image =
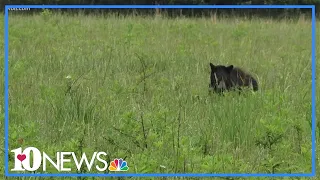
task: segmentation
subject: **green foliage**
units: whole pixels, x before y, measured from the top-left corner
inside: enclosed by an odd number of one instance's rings
[[[310,40],[311,34],[309,21],[265,21],[258,18],[250,20],[237,18],[218,18],[216,24],[207,18],[190,19],[184,18],[174,19],[143,17],[134,17],[118,18],[111,15],[107,18],[96,16],[65,16],[44,10],[42,14],[22,17],[13,15],[10,19],[9,59],[10,91],[10,149],[19,147],[18,138],[25,139],[22,147],[34,146],[53,156],[56,151],[73,151],[80,155],[82,151],[90,154],[95,151],[107,151],[109,159],[126,157],[130,173],[236,173],[309,173],[311,169],[310,85],[311,72],[310,51]],[[208,94],[209,72],[209,62],[217,64],[231,64],[242,67],[256,76],[259,81],[260,89],[257,93],[245,92],[242,96],[232,92],[223,97]],[[89,172],[85,168],[81,172]],[[48,171],[55,171],[52,167]],[[13,161],[11,156],[10,165]]]
[[[316,13],[318,14],[320,5],[320,1],[316,0],[246,0],[163,0],[159,1],[155,0],[148,1],[144,0],[139,1],[117,0],[105,0],[101,1],[83,0],[52,0],[48,1],[40,0],[11,0],[7,2],[6,1],[6,5],[12,4],[14,5],[18,4],[31,5],[38,4],[50,5],[54,4],[55,5],[81,4],[90,5],[126,5],[130,4],[135,5],[152,5],[159,4],[163,5],[167,4],[174,5],[243,5],[316,5]],[[123,9],[119,11],[118,9],[75,9],[59,9],[58,12],[69,12],[76,14],[80,12],[84,12],[94,14],[104,12],[112,12],[120,14],[134,14],[153,15],[158,12],[161,14],[172,16],[178,16],[182,15],[189,16],[204,16],[202,15],[210,16],[215,13],[229,16],[240,15],[250,16],[255,15],[259,15],[265,17],[283,17],[279,15],[290,16],[288,17],[298,16],[302,13],[310,15],[310,10],[300,9],[261,9],[251,10],[235,9],[231,12],[228,10],[222,9],[216,10],[218,9],[164,9],[160,11],[141,9],[129,9],[125,10]],[[0,3],[0,11],[4,10],[5,1],[1,1],[4,3]],[[30,11],[22,11],[22,13],[39,12],[37,9],[33,9]],[[40,11],[42,15],[47,12]],[[14,13],[20,13],[15,11]]]

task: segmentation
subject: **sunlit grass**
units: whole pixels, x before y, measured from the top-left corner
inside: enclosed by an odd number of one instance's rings
[[[10,98],[10,149],[21,146],[16,142],[19,137],[24,139],[23,147],[32,146],[53,155],[55,151],[71,151],[80,152],[79,143],[83,139],[84,152],[105,151],[113,158],[126,157],[131,173],[311,173],[311,24],[308,20],[290,21],[277,21],[256,19],[246,20],[238,18],[213,20],[204,18],[194,19],[181,18],[173,19],[145,17],[134,17],[64,16],[51,13],[31,16],[10,16],[9,58]],[[259,91],[255,93],[247,92],[240,96],[236,93],[230,93],[223,97],[208,94],[209,72],[209,62],[216,64],[233,65],[241,67],[255,76],[259,82]]]

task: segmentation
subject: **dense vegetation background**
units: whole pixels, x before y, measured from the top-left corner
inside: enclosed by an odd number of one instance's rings
[[[0,1],[0,10],[3,10],[5,4],[9,4],[13,5],[16,4],[35,5],[39,4],[48,5],[62,5],[62,4],[66,5],[70,4],[101,5],[155,5],[153,4],[165,5],[169,4],[174,5],[244,5],[242,4],[251,5],[293,5],[316,5],[317,16],[319,14],[320,0],[254,0],[250,1],[244,0],[10,0],[6,1]],[[280,17],[284,17],[278,15],[293,16],[297,16],[303,13],[308,13],[311,11],[307,9],[293,9],[289,10],[279,9],[253,9],[251,10],[235,9],[231,11],[227,9],[211,10],[213,9],[171,9],[169,10],[165,10],[166,13],[171,16],[182,15],[188,16],[211,15],[212,13],[232,15],[252,15]],[[117,9],[89,10],[87,8],[86,12],[109,11],[116,12],[123,14],[123,13],[132,12],[132,9],[126,11]],[[139,13],[148,14],[153,14],[154,10],[138,9]]]

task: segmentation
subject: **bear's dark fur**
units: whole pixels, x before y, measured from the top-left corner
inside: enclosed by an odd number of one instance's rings
[[[210,82],[209,86],[210,90],[212,90],[217,93],[223,93],[224,91],[237,90],[235,89],[242,90],[242,87],[249,87],[252,85],[253,90],[256,91],[258,90],[258,84],[256,80],[249,74],[245,72],[239,68],[235,67],[232,65],[229,66],[217,65],[216,66],[211,63],[210,62],[211,71]]]

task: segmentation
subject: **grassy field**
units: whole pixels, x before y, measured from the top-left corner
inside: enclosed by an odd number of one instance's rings
[[[52,14],[47,11],[39,15],[25,16],[10,14],[9,23],[9,116],[9,149],[32,146],[52,156],[58,151],[86,152],[91,155],[95,151],[104,151],[108,153],[108,159],[123,158],[128,162],[129,171],[123,173],[311,173],[311,23],[309,19],[275,21],[266,19],[212,18],[189,19],[185,18],[170,19],[155,17],[75,16]],[[229,93],[223,97],[208,94],[208,88],[210,72],[209,63],[239,66],[254,75],[259,83],[259,92],[247,92],[240,96],[236,93]],[[10,168],[14,167],[13,153],[10,153]],[[3,103],[3,79],[1,79],[1,99]],[[3,75],[3,56],[1,56],[1,71]],[[48,172],[57,172],[51,165]],[[1,119],[4,110],[1,104]],[[19,143],[18,139],[23,139],[23,144]],[[68,164],[74,169],[74,164]]]

